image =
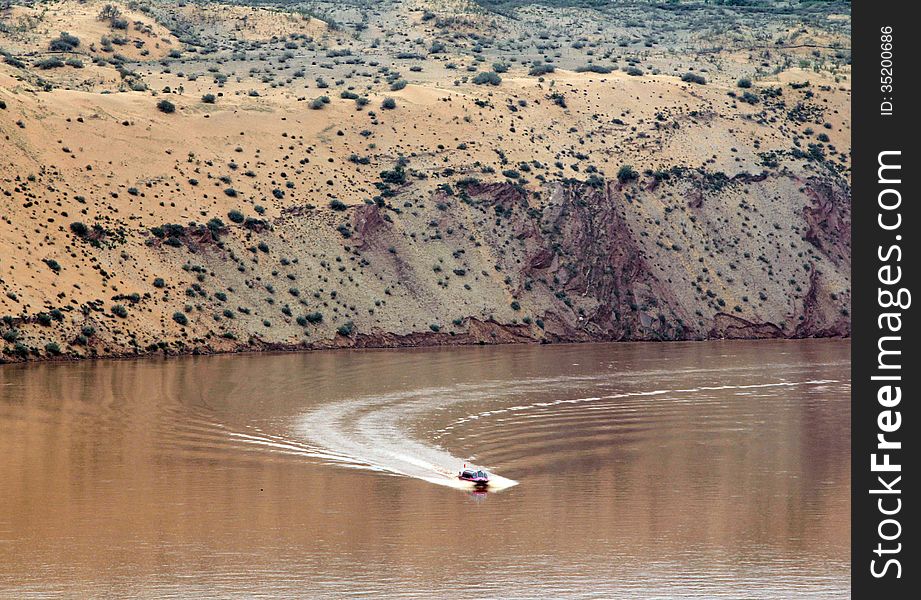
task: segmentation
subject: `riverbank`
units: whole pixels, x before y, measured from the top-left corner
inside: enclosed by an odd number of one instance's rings
[[[269,352],[309,352],[348,349],[394,349],[477,346],[495,346],[519,344],[583,344],[617,342],[625,343],[636,342],[665,343],[665,340],[627,340],[593,339],[582,337],[568,339],[563,337],[531,336],[531,329],[517,325],[504,325],[487,321],[477,323],[473,333],[467,332],[460,334],[425,332],[404,335],[394,334],[356,334],[348,336],[339,335],[335,338],[318,342],[304,342],[297,344],[286,344],[255,339],[248,342],[229,345],[223,339],[220,346],[206,346],[186,348],[153,348],[135,351],[110,352],[103,354],[92,354],[76,356],[64,354],[36,354],[26,357],[5,355],[0,357],[0,365],[30,362],[62,362],[104,359],[128,359],[158,356],[171,357],[222,355]],[[697,339],[674,339],[669,342],[695,342],[729,340],[795,340],[828,338],[845,339],[850,337],[849,331],[843,335],[833,331],[826,335],[803,338],[765,335],[757,338],[731,337],[713,337]],[[776,331],[775,326],[758,329],[770,332]]]

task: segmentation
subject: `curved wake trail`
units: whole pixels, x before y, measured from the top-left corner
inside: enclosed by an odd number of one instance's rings
[[[571,398],[494,409],[472,414],[454,420],[442,428],[428,431],[432,438],[427,442],[412,438],[410,431],[422,417],[456,404],[488,400],[497,402],[510,396],[520,396],[532,391],[569,390],[575,384],[599,385],[611,381],[612,373],[588,376],[571,376],[529,379],[510,385],[508,381],[493,381],[456,385],[449,388],[431,388],[401,392],[387,395],[363,397],[325,405],[300,417],[297,426],[314,449],[318,449],[326,461],[354,468],[367,469],[396,476],[404,476],[459,489],[471,489],[471,484],[458,480],[456,475],[464,463],[474,467],[474,457],[458,458],[436,444],[437,440],[452,430],[474,421],[503,413],[525,411],[559,405],[589,403],[604,399],[672,395],[680,402],[683,396],[702,391],[734,390],[739,393],[760,388],[829,384],[832,380],[782,381],[764,384],[705,386],[682,389],[659,389]],[[514,486],[519,482],[496,475],[487,464],[491,476],[490,489],[496,491]]]
[[[468,459],[459,458],[440,448],[410,438],[406,430],[411,421],[428,411],[440,409],[448,403],[472,399],[469,394],[462,398],[446,399],[443,395],[448,390],[423,390],[340,402],[322,407],[303,416],[301,426],[308,439],[341,464],[401,476],[411,477],[436,484],[465,490],[472,489],[472,484],[457,479],[457,473]],[[517,482],[490,472],[490,490],[497,491],[514,486]],[[433,406],[431,397],[438,396],[438,406]]]
[[[530,404],[495,409],[465,416],[454,421],[436,432],[435,439],[439,438],[450,431],[469,422],[507,413],[516,413],[555,406],[578,404],[603,400],[609,400],[670,395],[680,396],[699,392],[716,391],[734,391],[740,394],[746,390],[753,390],[769,388],[793,387],[807,385],[825,385],[839,382],[836,380],[808,380],[797,382],[789,382],[785,381],[770,383],[733,385],[703,386],[681,389],[662,389],[646,391],[627,392],[607,395],[562,399],[546,402],[537,402]],[[681,401],[681,398],[674,398],[673,401]]]

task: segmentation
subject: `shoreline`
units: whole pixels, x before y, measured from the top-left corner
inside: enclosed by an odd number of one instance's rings
[[[422,336],[422,342],[413,344],[337,344],[330,341],[304,344],[255,343],[243,344],[229,349],[195,348],[188,351],[161,350],[130,353],[126,352],[88,356],[41,356],[18,360],[9,360],[5,357],[0,357],[0,366],[60,363],[83,363],[110,360],[131,360],[161,358],[165,359],[195,356],[227,356],[245,354],[290,354],[348,350],[369,350],[373,351],[445,348],[463,348],[532,345],[538,346],[551,345],[614,344],[669,344],[711,342],[727,342],[744,341],[749,342],[841,340],[851,340],[851,334],[798,337],[791,336],[773,337],[712,337],[696,339],[677,339],[663,340],[641,339],[565,339],[551,340],[534,338],[494,342],[437,341],[432,339],[441,336],[451,339],[462,337],[442,334],[420,332],[403,336],[396,334],[384,334],[397,337]],[[353,342],[376,334],[359,334],[353,338],[347,338]]]

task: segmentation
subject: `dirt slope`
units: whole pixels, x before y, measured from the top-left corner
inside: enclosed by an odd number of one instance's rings
[[[848,335],[850,298],[849,79],[836,45],[808,66],[774,50],[768,60],[778,72],[756,74],[733,47],[710,59],[705,84],[665,70],[687,54],[671,48],[606,71],[576,68],[608,48],[622,48],[616,35],[585,26],[586,44],[561,53],[552,71],[538,75],[512,58],[547,41],[536,28],[528,50],[519,48],[528,17],[514,21],[463,2],[456,21],[445,16],[453,4],[395,3],[384,9],[314,15],[245,7],[191,5],[163,14],[163,5],[117,5],[137,35],[151,37],[122,60],[88,45],[109,27],[95,17],[105,3],[67,2],[8,8],[0,21],[0,153],[0,360],[311,347]],[[67,54],[85,65],[37,68],[63,18],[81,42]],[[444,49],[422,43],[425,58],[409,57],[397,34],[407,26],[453,43]],[[466,37],[467,19],[486,19],[497,27],[494,41]],[[497,84],[475,83],[472,76],[499,62]],[[25,15],[44,15],[35,25],[22,25]],[[141,58],[139,47],[164,49]],[[837,25],[821,31],[836,40]],[[175,110],[157,110],[163,99]]]

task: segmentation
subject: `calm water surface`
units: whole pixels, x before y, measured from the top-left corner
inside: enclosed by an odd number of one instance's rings
[[[849,574],[849,347],[847,341],[801,341],[539,346],[311,353],[0,366],[0,597],[177,597],[562,598],[847,598]],[[466,462],[491,468],[504,489],[483,495],[459,487],[448,475]]]

